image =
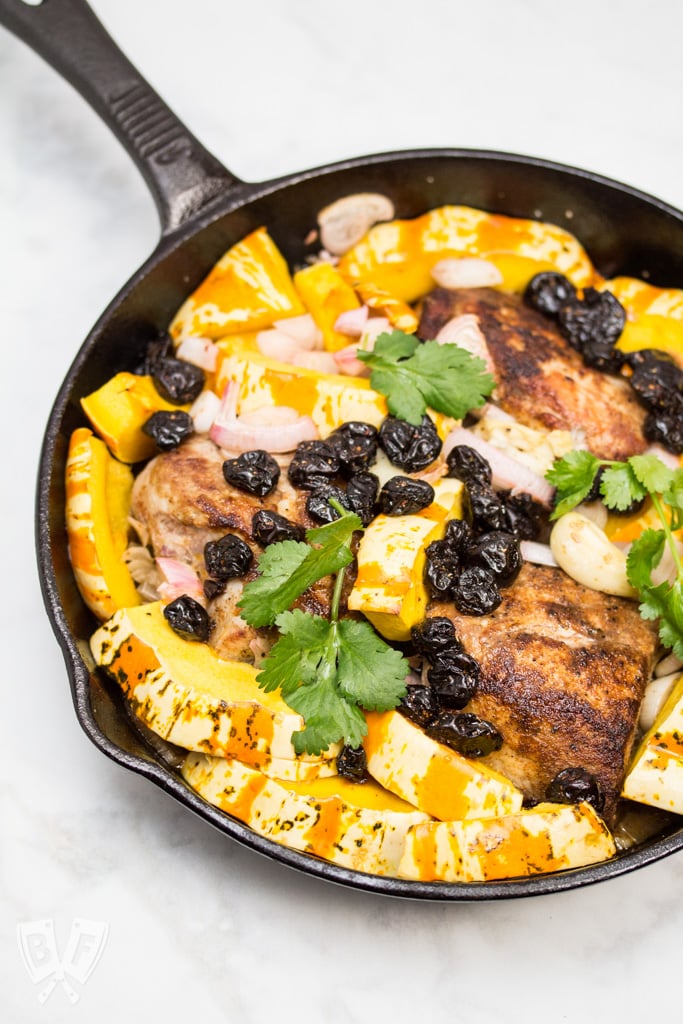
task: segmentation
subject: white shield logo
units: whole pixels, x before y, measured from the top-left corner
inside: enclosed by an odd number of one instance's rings
[[[77,918],[73,921],[64,957],[60,958],[57,948],[53,921],[49,919],[24,922],[17,925],[17,937],[22,959],[34,984],[45,983],[38,994],[38,1001],[43,1005],[59,982],[62,986],[71,1003],[76,1003],[80,997],[67,978],[65,973],[83,985],[88,979],[101,957],[108,934],[107,923]]]

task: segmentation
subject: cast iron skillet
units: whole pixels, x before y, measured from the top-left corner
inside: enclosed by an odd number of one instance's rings
[[[125,58],[83,0],[44,0],[40,6],[29,6],[20,0],[0,0],[0,21],[33,47],[80,92],[121,140],[145,178],[159,210],[162,236],[153,254],[120,291],[89,334],[62,384],[48,423],[40,461],[37,502],[37,541],[41,583],[47,611],[65,657],[78,721],[94,744],[117,763],[146,777],[224,833],[252,849],[308,874],[374,893],[429,900],[466,901],[529,896],[573,888],[620,875],[683,849],[683,828],[674,820],[662,833],[607,863],[573,871],[493,884],[423,883],[376,877],[344,869],[273,844],[203,801],[185,785],[166,746],[142,735],[125,712],[121,696],[95,673],[87,642],[96,624],[79,597],[68,561],[64,522],[64,466],[69,433],[84,422],[78,399],[103,384],[114,373],[138,364],[149,336],[167,326],[176,309],[227,248],[260,225],[266,225],[289,262],[297,263],[318,209],[342,195],[360,191],[379,191],[394,200],[398,217],[410,217],[450,202],[520,217],[539,217],[571,229],[580,239],[603,274],[646,275],[659,286],[680,285],[683,279],[683,214],[656,199],[595,174],[522,156],[467,150],[423,150],[358,158],[260,183],[241,182],[204,149]]]

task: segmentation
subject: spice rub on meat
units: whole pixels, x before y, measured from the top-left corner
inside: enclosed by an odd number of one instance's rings
[[[190,565],[204,579],[207,575],[204,559],[204,547],[207,542],[219,539],[227,533],[236,533],[248,542],[253,542],[252,521],[254,514],[261,509],[273,510],[306,528],[314,525],[305,511],[306,492],[296,491],[287,480],[285,459],[278,485],[263,498],[241,491],[226,482],[222,470],[226,455],[208,438],[189,439],[172,451],[158,455],[146,465],[135,481],[131,504],[131,516],[147,528],[154,557],[170,557]],[[237,606],[244,583],[254,576],[253,569],[245,579],[230,581],[224,593],[210,602],[207,610],[214,623],[209,643],[222,658],[249,661],[273,643],[273,630],[252,628],[239,616]],[[330,581],[321,581],[303,594],[296,605],[315,614],[328,614],[330,598]]]
[[[505,599],[496,611],[482,618],[459,614],[451,603],[431,604],[428,615],[450,617],[465,650],[480,662],[480,686],[466,709],[493,723],[504,738],[501,749],[481,760],[511,779],[532,800],[543,800],[547,785],[561,769],[583,767],[596,777],[605,795],[604,816],[608,823],[613,819],[634,738],[640,705],[658,647],[656,629],[640,617],[636,602],[605,595],[579,585],[559,569],[525,564],[515,583],[505,590]]]
[[[226,456],[212,441],[204,437],[195,437],[188,440],[178,447],[151,460],[137,477],[133,489],[131,505],[131,516],[148,526],[154,555],[176,558],[198,569],[203,563],[203,550],[206,543],[224,536],[227,531],[237,533],[248,541],[252,540],[252,518],[261,509],[274,510],[292,521],[312,525],[305,513],[305,493],[295,491],[287,479],[286,469],[282,470],[278,485],[263,499],[237,489],[226,482],[222,469]]]
[[[495,401],[523,425],[538,428],[571,430],[577,428],[584,432],[588,448],[600,458],[621,460],[645,450],[647,443],[643,433],[645,412],[634,396],[627,382],[585,366],[579,353],[573,349],[552,322],[525,305],[520,297],[485,288],[450,290],[438,287],[423,300],[418,335],[423,339],[433,339],[451,318],[464,314],[476,314],[494,366],[497,383]]]

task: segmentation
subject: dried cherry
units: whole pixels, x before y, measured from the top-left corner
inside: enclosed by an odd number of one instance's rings
[[[433,421],[425,414],[420,425],[416,426],[393,416],[388,416],[382,423],[379,433],[379,444],[393,464],[408,472],[415,472],[425,468],[436,459],[442,449],[442,444]]]
[[[426,729],[427,733],[438,742],[445,744],[464,756],[473,758],[486,756],[502,747],[503,738],[493,724],[470,713],[455,713],[444,710]]]
[[[577,803],[583,801],[590,803],[599,814],[604,808],[605,796],[597,779],[585,769],[578,767],[569,767],[559,772],[548,785],[545,795],[549,801],[564,803]]]
[[[315,490],[323,484],[328,483],[338,475],[340,468],[339,459],[333,447],[325,441],[304,441],[299,444],[291,461],[288,471],[289,480],[296,488],[311,490]]]
[[[280,467],[272,456],[266,451],[258,449],[243,453],[237,457],[225,461],[222,468],[224,477],[227,483],[241,490],[262,498],[276,487],[280,476]]]
[[[346,474],[356,474],[368,469],[376,457],[378,445],[378,431],[373,425],[358,421],[351,421],[344,424],[336,430],[326,439],[326,443],[333,449],[337,456],[342,471]]]
[[[252,519],[252,537],[263,547],[286,540],[303,541],[306,533],[302,527],[290,521],[276,512],[270,510],[262,509],[255,513]]]
[[[435,496],[434,488],[426,481],[403,476],[395,476],[386,482],[379,493],[379,502],[381,510],[384,514],[391,516],[399,516],[413,514],[423,510],[433,503]]]
[[[161,410],[152,414],[142,427],[142,431],[153,439],[159,451],[169,451],[179,446],[181,442],[194,433],[194,423],[191,416],[187,412],[180,410]]]
[[[204,642],[208,640],[213,624],[203,606],[193,598],[187,595],[182,595],[164,607],[163,612],[164,616],[173,630],[185,639]]]
[[[158,359],[153,365],[152,378],[155,388],[164,399],[172,404],[186,404],[194,401],[204,388],[205,380],[204,371],[199,367],[191,363],[171,357]]]
[[[494,575],[487,569],[478,566],[466,567],[459,575],[451,591],[452,598],[458,610],[464,614],[480,616],[488,614],[496,609],[500,605],[502,598]]]
[[[204,547],[204,558],[207,571],[210,576],[218,579],[225,580],[242,576],[246,573],[253,563],[253,552],[247,543],[235,534],[227,534],[220,539],[207,542]]]
[[[570,280],[560,273],[554,272],[542,272],[534,276],[529,282],[524,294],[524,300],[527,304],[541,313],[552,318],[556,317],[561,307],[575,300],[576,296],[576,289]]]

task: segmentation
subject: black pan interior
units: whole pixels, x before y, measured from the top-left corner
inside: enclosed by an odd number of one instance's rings
[[[37,538],[45,602],[66,659],[77,715],[88,736],[110,757],[154,781],[222,831],[258,851],[301,870],[353,887],[404,897],[456,901],[534,895],[588,884],[631,870],[683,848],[683,830],[673,817],[657,837],[609,862],[585,869],[510,882],[460,885],[409,882],[363,875],[276,846],[203,802],[187,788],[174,769],[174,752],[143,737],[127,717],[119,694],[93,673],[87,642],[96,624],[77,592],[66,554],[63,481],[66,447],[72,429],[85,423],[78,401],[118,371],[136,366],[148,338],[166,326],[179,306],[227,248],[259,225],[266,225],[291,265],[302,261],[307,251],[303,241],[315,223],[317,210],[340,196],[359,191],[380,191],[394,200],[397,217],[412,217],[444,204],[462,204],[509,215],[547,220],[575,232],[604,276],[622,274],[643,277],[660,286],[683,286],[683,215],[658,200],[591,174],[527,158],[490,153],[439,150],[375,156],[302,173],[261,185],[239,186],[174,234],[164,238],[156,252],[122,290],[85,341],[62,386],[49,422],[41,460],[38,497]]]

